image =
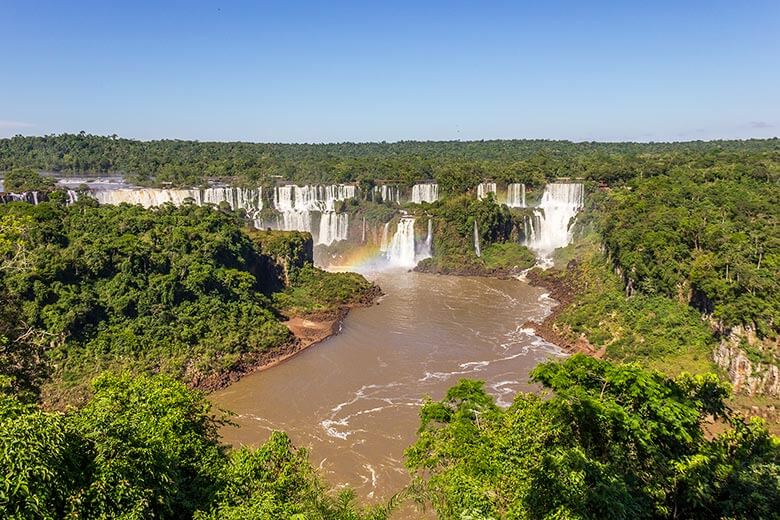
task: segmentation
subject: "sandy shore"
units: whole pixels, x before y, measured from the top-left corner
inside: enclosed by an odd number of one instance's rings
[[[313,346],[338,333],[345,318],[351,309],[357,307],[365,307],[373,305],[382,294],[381,290],[377,285],[372,290],[361,297],[358,301],[342,306],[336,310],[295,316],[282,323],[293,333],[291,339],[279,347],[262,352],[248,355],[228,371],[217,374],[213,374],[203,378],[196,378],[189,386],[206,391],[214,391],[228,386],[246,375],[273,367],[308,348]]]

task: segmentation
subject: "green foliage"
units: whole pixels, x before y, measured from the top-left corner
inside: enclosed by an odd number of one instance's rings
[[[397,209],[389,203],[378,203],[367,201],[361,201],[358,203],[354,198],[346,201],[348,203],[346,208],[350,215],[350,222],[362,222],[362,218],[365,217],[367,225],[372,226],[382,225],[386,222],[390,221],[397,213]]]
[[[296,308],[323,309],[344,303],[371,284],[357,275],[334,275],[314,270],[311,264],[311,236],[306,233],[254,232],[251,236],[241,230],[237,215],[188,204],[176,209],[169,205],[150,210],[129,206],[95,206],[87,200],[66,208],[56,203],[0,205],[0,226],[7,232],[0,241],[0,301],[4,304],[0,312],[0,373],[13,377],[15,391],[34,390],[48,375],[47,366],[55,367],[44,397],[52,402],[75,400],[91,378],[106,368],[166,373],[194,384],[286,342],[290,336],[273,301],[273,294],[285,288],[292,276],[296,281],[288,291],[286,313],[295,312]]]
[[[763,337],[775,337],[780,330],[780,237],[778,230],[780,219],[780,185],[761,179],[757,171],[743,165],[738,168],[717,164],[696,169],[679,169],[666,176],[633,180],[631,189],[617,190],[595,200],[599,228],[607,249],[630,291],[667,296],[693,305],[703,312],[711,313],[726,326],[749,325]]]
[[[39,518],[44,519],[55,519],[61,517],[71,499],[69,491],[77,484],[75,476],[81,461],[77,453],[78,443],[74,440],[64,417],[60,414],[43,412],[34,405],[21,403],[14,397],[0,393],[0,513],[3,518],[14,519]]]
[[[341,306],[363,301],[370,292],[377,290],[375,286],[357,273],[329,273],[315,267],[310,263],[297,270],[291,280],[290,286],[274,295],[274,303],[284,314],[289,316],[302,313],[308,313],[333,310]]]
[[[165,376],[139,377],[106,374],[94,381],[94,396],[84,408],[64,414],[42,411],[35,406],[22,404],[12,397],[0,394],[0,515],[4,518],[118,518],[133,519],[156,518],[232,518],[253,519],[286,518],[330,519],[385,518],[387,511],[379,508],[363,511],[356,507],[349,490],[332,496],[310,468],[305,450],[296,451],[286,434],[273,433],[269,441],[254,451],[246,448],[230,453],[219,443],[217,429],[221,423],[210,414],[210,404],[200,394]]]
[[[427,206],[426,213],[432,217],[434,222],[433,245],[433,257],[422,261],[418,268],[427,271],[445,273],[478,274],[517,271],[531,267],[535,262],[535,256],[524,246],[517,242],[517,222],[507,207],[496,203],[492,195],[480,201],[465,195],[449,197]],[[476,256],[474,244],[474,227],[476,221],[482,254],[481,258]]]
[[[189,514],[207,500],[223,463],[223,453],[218,441],[217,424],[209,415],[210,405],[201,394],[190,391],[183,385],[165,377],[135,377],[125,374],[120,376],[104,375],[93,382],[94,395],[87,405],[69,417],[72,429],[81,435],[83,455],[89,462],[81,468],[89,477],[78,493],[79,508],[83,516],[98,518],[114,517],[119,513],[131,518],[170,517]]]
[[[4,187],[6,191],[13,192],[38,191],[45,191],[53,189],[54,185],[54,181],[42,176],[37,172],[30,168],[14,168],[6,173],[4,177]]]
[[[27,167],[67,174],[94,173],[122,173],[137,182],[152,184],[166,182],[188,186],[201,185],[206,177],[218,177],[258,185],[278,177],[297,182],[341,182],[366,181],[367,187],[377,180],[393,181],[407,186],[419,180],[437,179],[444,193],[462,193],[488,177],[500,182],[521,182],[538,187],[554,177],[577,177],[617,184],[636,177],[645,178],[669,172],[674,168],[694,162],[712,162],[755,165],[754,174],[767,180],[778,177],[778,139],[678,143],[608,143],[537,140],[510,140],[373,143],[297,144],[195,142],[178,140],[140,141],[82,133],[31,137],[18,136],[0,140],[0,171],[18,167]]]
[[[419,498],[432,504],[440,518],[700,518],[739,517],[771,518],[778,509],[780,445],[759,422],[746,423],[733,417],[734,431],[708,441],[700,425],[706,416],[726,414],[723,398],[728,394],[714,375],[692,376],[684,374],[673,380],[633,365],[617,365],[578,355],[560,363],[550,362],[537,366],[532,378],[555,392],[547,398],[521,392],[509,409],[500,410],[478,382],[463,381],[450,390],[442,402],[427,401],[421,412],[422,420],[417,442],[407,450],[407,466],[416,473]],[[761,505],[755,508],[741,496],[749,496]],[[739,483],[741,495],[728,488]],[[766,516],[751,516],[763,510]]]
[[[38,206],[16,205],[0,208],[2,212],[32,219],[36,224],[29,232],[31,242],[26,268],[1,272],[2,291],[10,300],[21,302],[21,320],[34,328],[46,331],[53,339],[50,357],[57,365],[58,392],[72,385],[80,385],[106,367],[125,367],[137,370],[163,371],[189,380],[231,367],[242,355],[269,349],[285,341],[289,332],[279,322],[254,273],[261,264],[261,257],[234,217],[213,210],[189,205],[181,208],[165,207],[150,211],[137,207],[93,207],[78,205],[67,208],[44,204]]]
[[[301,268],[307,263],[312,263],[312,239],[311,234],[306,232],[268,230],[270,231],[253,231],[249,233],[250,237],[259,248],[262,254],[269,256],[280,261],[288,262],[290,268]]]
[[[536,262],[536,256],[527,247],[515,242],[505,242],[503,243],[494,243],[489,245],[482,250],[482,259],[487,269],[505,269],[509,270],[513,269],[522,270],[532,267]]]
[[[664,297],[641,294],[626,296],[621,280],[612,272],[606,259],[596,250],[595,245],[586,239],[587,244],[577,253],[577,259],[564,270],[551,270],[543,273],[543,277],[554,280],[555,284],[567,287],[572,299],[557,315],[556,320],[560,328],[568,333],[572,342],[582,335],[596,348],[606,347],[606,357],[616,361],[637,362],[671,373],[677,372],[682,368],[695,371],[711,370],[710,353],[715,343],[713,333],[697,311],[684,303]]]

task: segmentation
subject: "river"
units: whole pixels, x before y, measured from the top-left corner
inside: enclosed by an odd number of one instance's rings
[[[236,414],[232,419],[239,426],[222,428],[223,440],[234,445],[255,445],[266,440],[272,430],[286,430],[296,446],[309,448],[311,462],[333,486],[351,485],[362,498],[377,500],[394,494],[409,481],[403,465],[403,450],[415,440],[419,408],[425,395],[439,400],[461,378],[481,379],[502,405],[508,405],[516,391],[533,389],[527,374],[538,362],[565,354],[521,327],[526,320],[543,318],[553,302],[539,289],[517,280],[441,276],[399,271],[363,272],[387,293],[375,306],[351,310],[340,333],[273,368],[248,376],[210,397],[215,404]]]

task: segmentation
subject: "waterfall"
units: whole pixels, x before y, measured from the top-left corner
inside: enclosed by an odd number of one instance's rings
[[[68,200],[68,204],[74,204],[78,199],[78,193],[74,190],[68,189],[67,192]]]
[[[333,241],[346,239],[348,232],[348,216],[344,214],[335,215],[335,202],[356,197],[356,187],[352,185],[307,185],[303,186],[291,185],[277,186],[274,192],[274,208],[281,213],[277,221],[277,227],[283,230],[312,231],[312,212],[320,212],[320,235],[317,239],[317,243],[329,244]]]
[[[366,220],[364,215],[362,218],[362,228],[361,239],[361,243],[365,243],[366,241]]]
[[[415,219],[410,217],[402,217],[398,223],[398,227],[386,252],[386,257],[391,264],[401,267],[411,268],[416,265],[415,242],[415,238],[414,229]]]
[[[295,185],[286,185],[284,186],[277,186],[274,191],[274,198],[273,203],[274,207],[279,213],[276,228],[287,231],[303,231],[312,232],[312,227],[310,209],[307,199],[311,192],[297,189]]]
[[[536,214],[531,232],[532,236],[527,242],[528,246],[537,251],[541,256],[546,258],[557,248],[566,246],[570,242],[571,236],[569,229],[570,223],[584,204],[584,186],[580,183],[549,183],[545,189],[539,207],[543,211]]]
[[[432,183],[426,183],[424,184],[417,184],[412,187],[412,197],[411,202],[417,204],[425,202],[435,202],[438,198],[438,184]]]
[[[0,199],[0,203],[6,203],[18,201],[26,202],[35,205],[39,203],[38,191],[26,191],[28,192],[12,193],[3,193]]]
[[[433,232],[432,219],[428,218],[427,234],[424,242],[420,246],[416,259],[418,262],[423,259],[432,257],[432,246]]]
[[[340,201],[355,197],[356,193],[355,185],[329,185],[325,186],[315,185],[306,185],[302,186],[292,185],[277,186],[274,193],[274,207],[279,211],[335,211],[335,201]]]
[[[522,208],[526,207],[526,192],[524,184],[516,183],[512,183],[508,185],[507,192],[507,200],[506,205],[511,208]]]
[[[348,214],[344,213],[337,213],[333,211],[326,211],[321,214],[319,233],[317,243],[322,244],[329,245],[337,241],[348,239]]]
[[[306,210],[300,211],[291,210],[281,212],[277,217],[277,224],[275,228],[286,231],[299,231],[312,232],[312,221],[310,212]]]
[[[390,221],[384,224],[381,242],[380,245],[380,252],[387,252],[389,245],[388,241],[389,237],[389,231]]]
[[[535,229],[539,227],[538,222],[541,218],[537,215],[530,216],[526,214],[523,219],[524,225],[524,235],[526,243],[528,244],[532,243],[535,239]]]
[[[185,201],[190,200],[198,205],[209,204],[218,205],[225,201],[233,210],[243,209],[252,219],[263,209],[262,196],[262,188],[253,188],[217,187],[201,189],[196,188],[186,189],[127,188],[96,190],[91,193],[101,204],[118,204],[125,203],[143,206],[147,208],[160,206],[166,203],[171,203],[176,206],[182,205]]]
[[[479,238],[478,227],[476,220],[474,222],[474,228],[473,232],[474,238],[474,245],[475,253],[477,257],[481,257],[481,251]]]
[[[492,193],[495,194],[497,190],[496,183],[491,183],[493,182],[488,183],[482,182],[477,187],[477,195],[479,200],[483,199],[487,197],[488,193]]]
[[[377,197],[380,197],[383,202],[395,203],[396,204],[400,202],[400,189],[396,186],[380,185],[382,186],[375,186],[373,189],[373,200],[376,200]]]

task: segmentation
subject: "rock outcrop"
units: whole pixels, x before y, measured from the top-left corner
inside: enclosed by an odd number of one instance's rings
[[[723,337],[719,345],[715,350],[713,356],[715,363],[727,373],[735,393],[743,393],[751,396],[762,395],[774,397],[780,397],[780,368],[775,364],[751,358],[742,346],[745,344],[752,345],[759,350],[765,350],[767,346],[760,346],[751,331],[737,327],[727,335]]]

